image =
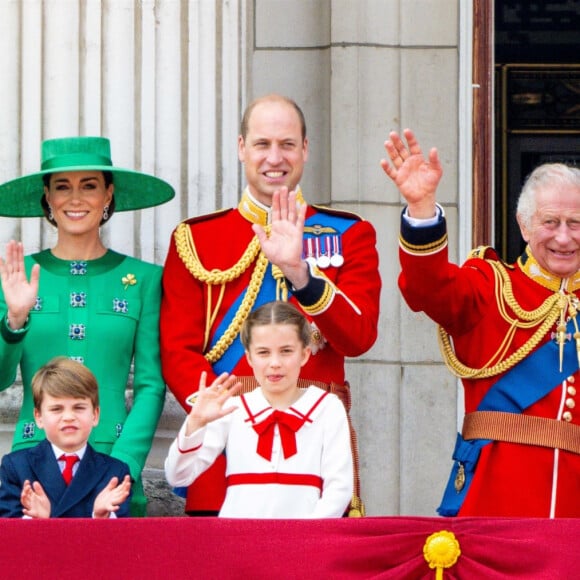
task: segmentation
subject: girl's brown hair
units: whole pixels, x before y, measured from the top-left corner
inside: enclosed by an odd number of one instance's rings
[[[243,325],[240,334],[240,339],[246,351],[250,349],[252,329],[257,326],[262,326],[274,324],[285,324],[295,326],[300,340],[305,348],[310,345],[311,337],[311,328],[309,322],[303,314],[294,306],[290,303],[281,301],[274,301],[265,304],[250,313]]]

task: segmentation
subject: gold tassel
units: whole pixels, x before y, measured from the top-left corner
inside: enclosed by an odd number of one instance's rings
[[[353,494],[349,508],[348,515],[349,518],[357,517],[365,517],[365,507],[362,499],[355,494]]]
[[[561,295],[560,300],[560,321],[557,327],[556,336],[556,342],[559,347],[559,369],[562,373],[564,347],[566,340],[566,308],[567,300],[565,295]]]
[[[574,304],[570,300],[568,312],[574,324],[575,330],[573,335],[576,344],[577,358],[580,367],[580,331],[578,326],[577,317],[577,310]]]
[[[273,277],[276,281],[276,300],[280,300],[286,302],[288,301],[288,289],[285,278],[280,268],[276,265],[272,265],[272,273]]]
[[[560,323],[557,328],[556,339],[557,343],[559,347],[559,371],[562,372],[563,358],[563,352],[565,344],[566,338],[566,328],[565,324]]]

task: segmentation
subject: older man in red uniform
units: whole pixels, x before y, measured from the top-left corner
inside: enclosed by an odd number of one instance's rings
[[[466,417],[454,451],[454,466],[439,511],[442,515],[491,516],[580,517],[580,419],[576,383],[579,377],[580,339],[578,312],[580,292],[580,170],[563,164],[544,164],[534,170],[524,185],[518,202],[517,219],[527,247],[515,264],[504,264],[491,248],[476,248],[461,268],[448,261],[446,224],[442,208],[435,203],[435,192],[443,171],[435,148],[425,159],[412,131],[405,130],[406,143],[394,132],[384,146],[390,159],[381,161],[384,170],[397,186],[408,204],[402,217],[399,254],[402,268],[398,286],[411,309],[424,312],[438,323],[443,355],[449,368],[464,381]]]
[[[332,386],[348,405],[349,395],[344,366],[345,357],[356,357],[367,351],[376,340],[379,309],[380,282],[375,231],[371,224],[350,213],[305,204],[299,184],[308,155],[308,142],[303,114],[295,102],[278,95],[268,95],[251,103],[244,114],[238,145],[239,157],[245,168],[247,184],[238,207],[187,220],[174,231],[164,270],[161,318],[161,350],[164,375],[170,389],[184,408],[189,410],[185,399],[197,389],[201,372],[208,372],[208,385],[220,372],[229,372],[251,381],[252,374],[239,339],[239,330],[249,312],[261,304],[276,299],[289,300],[298,305],[312,323],[313,354],[300,376],[305,380]],[[222,458],[188,489],[186,511],[195,514],[216,514],[225,494],[224,462]]]

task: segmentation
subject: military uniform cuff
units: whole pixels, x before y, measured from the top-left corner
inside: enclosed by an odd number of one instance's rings
[[[296,298],[305,312],[311,315],[319,314],[325,310],[333,299],[335,293],[334,288],[316,266],[308,264],[308,271],[309,279],[307,285],[303,288],[299,290],[292,289],[293,296]]]
[[[401,229],[399,239],[400,246],[402,250],[410,254],[431,254],[439,251],[447,245],[447,230],[445,216],[441,213],[438,217],[437,221],[432,225],[420,226],[414,226],[410,224],[403,211],[401,218]]]

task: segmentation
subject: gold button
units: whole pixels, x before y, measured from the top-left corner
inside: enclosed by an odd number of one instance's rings
[[[567,380],[567,382],[572,383],[576,382],[575,381],[575,377],[573,376],[569,376]]]
[[[567,398],[565,402],[566,406],[570,409],[572,409],[575,407],[575,403],[574,399],[570,398]]]
[[[568,411],[567,411],[563,413],[562,417],[564,421],[569,422],[572,420],[572,413]]]
[[[567,388],[567,392],[568,394],[573,396],[576,395],[576,391],[575,387],[571,386],[568,386]]]

